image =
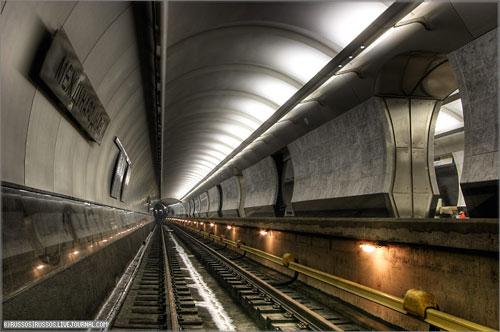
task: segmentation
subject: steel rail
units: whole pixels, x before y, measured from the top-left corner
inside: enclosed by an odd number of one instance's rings
[[[161,226],[160,230],[161,234],[162,250],[163,255],[164,271],[165,297],[166,303],[168,307],[166,313],[168,325],[168,329],[172,331],[180,331],[180,327],[178,319],[177,311],[175,301],[175,297],[173,288],[172,277],[169,269],[170,265],[167,253],[167,249],[164,234],[164,226]]]
[[[423,318],[412,315],[404,309],[404,299],[348,280],[295,262],[290,262],[287,267],[291,270],[298,272],[304,275],[362,298],[396,311],[402,314],[410,316],[442,329],[450,331],[480,331],[489,332],[498,331],[487,326],[481,325],[438,310],[430,308],[426,310],[426,316]],[[279,265],[284,266],[282,258],[268,253],[261,250],[244,245],[204,231],[199,230],[199,233],[204,237],[213,238],[226,243],[235,248]],[[186,226],[194,230],[197,228]],[[182,219],[171,219],[177,221]]]
[[[293,314],[298,319],[307,324],[316,330],[325,331],[343,331],[343,330],[317,313],[292,298],[241,267],[210,247],[177,226],[173,229],[178,229],[191,240],[217,258],[239,273],[246,278],[248,282],[253,283],[258,288],[265,292],[284,308]],[[235,241],[227,241],[227,243],[233,242]]]
[[[140,248],[125,270],[124,273],[117,283],[117,286],[111,293],[100,309],[94,320],[103,320],[108,322],[111,327],[123,303],[128,292],[134,281],[147,248],[150,244],[151,239],[156,230],[156,226],[148,235],[144,242],[146,242]],[[123,289],[119,290],[118,287],[124,283]],[[109,328],[101,329],[101,331],[107,331]],[[128,273],[128,281],[126,279]],[[91,331],[92,329],[87,330]]]

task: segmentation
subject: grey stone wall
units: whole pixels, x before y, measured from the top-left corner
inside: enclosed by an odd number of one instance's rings
[[[211,217],[217,217],[218,215],[218,211],[221,197],[219,191],[217,187],[213,187],[208,190],[209,203],[209,207],[208,216]]]
[[[222,212],[224,216],[233,216],[238,215],[239,211],[240,204],[241,198],[241,190],[239,180],[236,176],[234,176],[224,181],[220,184],[222,189],[222,197],[223,203],[222,208]]]
[[[172,209],[175,216],[185,216],[186,214],[184,205],[180,203],[178,203],[170,206]]]
[[[497,66],[497,29],[489,32],[463,47],[449,54],[448,56],[458,82],[463,107],[464,117],[465,143],[464,161],[462,179],[462,183],[486,181],[499,179],[498,172],[498,95]]]
[[[494,29],[461,48],[449,54],[448,57],[452,66],[457,80],[462,101],[464,117],[464,147],[463,170],[461,178],[461,186],[469,215],[475,217],[498,217],[498,141],[499,137],[498,120],[498,104],[497,29]]]
[[[194,202],[194,216],[198,217],[200,214],[200,204],[201,206],[200,198],[201,197],[197,196],[193,198]]]
[[[199,196],[200,198],[200,216],[202,217],[206,217],[208,213],[209,207],[209,201],[208,194],[206,191]]]
[[[190,199],[188,205],[189,203],[189,211],[188,216],[193,217],[194,215],[195,204],[193,199]]]
[[[385,208],[385,198],[372,196],[380,194],[388,194],[391,190],[391,184],[394,165],[392,132],[382,99],[373,97],[360,105],[305,135],[288,145],[294,169],[294,187],[292,201],[295,211],[306,210],[323,210],[329,208],[339,209],[378,208]],[[342,206],[335,207],[331,204],[337,199],[342,199]],[[365,197],[361,200],[353,199],[357,197]]]
[[[182,204],[184,207],[185,212],[185,216],[188,216],[189,214],[189,202],[183,202]]]
[[[274,215],[273,207],[276,203],[279,181],[275,161],[270,157],[265,158],[242,172],[245,180],[245,196],[244,207],[246,216],[259,215]]]

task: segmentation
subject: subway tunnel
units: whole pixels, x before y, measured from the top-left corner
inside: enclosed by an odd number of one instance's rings
[[[336,331],[393,330],[459,330],[490,331],[499,330],[498,229],[498,2],[450,1],[227,1],[0,1],[2,324],[3,329],[187,330],[253,331],[308,330]]]

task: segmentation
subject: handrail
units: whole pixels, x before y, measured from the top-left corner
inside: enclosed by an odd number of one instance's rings
[[[410,315],[431,325],[449,331],[484,331],[491,332],[496,330],[435,309],[429,308],[425,311],[425,317],[418,317],[410,314],[404,307],[404,299],[363,285],[340,277],[335,276],[295,262],[290,262],[287,266],[289,269],[360,297],[367,300],[381,305],[405,315]],[[279,265],[284,266],[282,258],[263,251],[225,238],[214,234],[197,229],[193,226],[185,225],[180,225],[196,230],[204,237],[212,238],[238,249]],[[183,221],[183,219],[171,218],[166,218],[175,221]]]

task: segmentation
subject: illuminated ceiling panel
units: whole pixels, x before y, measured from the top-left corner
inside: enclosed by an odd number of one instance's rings
[[[191,190],[228,155],[246,139],[284,103],[321,69],[346,45],[387,8],[390,2],[303,2],[248,3],[238,2],[170,2],[168,10],[167,45],[167,69],[164,93],[166,98],[164,120],[162,183],[162,198],[181,199]]]
[[[435,135],[437,135],[451,131],[459,128],[463,128],[464,124],[463,117],[463,113],[461,99],[457,99],[457,100],[442,106],[438,114],[436,122],[435,131]]]

